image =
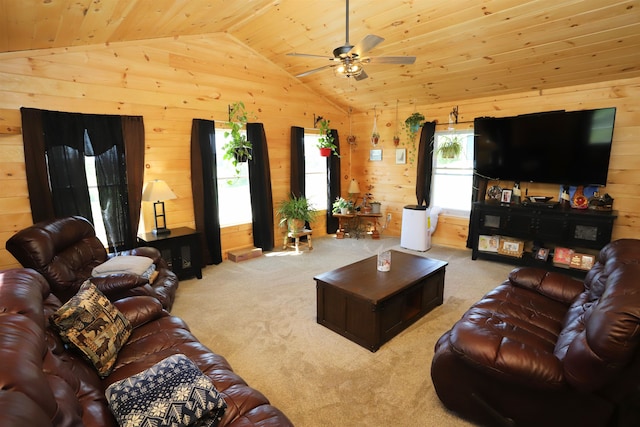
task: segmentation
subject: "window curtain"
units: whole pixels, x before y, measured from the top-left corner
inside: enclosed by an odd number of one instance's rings
[[[332,215],[332,204],[335,199],[341,195],[340,164],[340,157],[335,155],[329,155],[327,162],[327,200],[326,223],[326,230],[327,234],[334,234],[338,229],[339,222],[337,218]],[[333,129],[331,131],[334,138],[334,143],[337,147],[336,152],[340,154],[340,147],[338,131]]]
[[[265,131],[262,123],[247,123],[247,138],[252,144],[252,159],[248,162],[252,215],[252,219],[254,246],[266,251],[271,251],[274,247],[274,222],[273,205],[269,158]]]
[[[430,202],[430,197],[432,177],[433,161],[433,145],[436,122],[427,122],[422,125],[420,136],[417,160],[416,195],[418,205],[424,205],[429,206]]]
[[[143,173],[144,137],[141,117],[132,118],[133,126],[128,126],[127,139],[130,149],[125,148],[125,126],[120,116],[100,115],[90,115],[21,108],[27,180],[34,222],[71,215],[82,215],[93,222],[83,157],[96,156],[96,172],[104,222],[110,249],[121,250],[135,246],[137,226],[139,219],[139,208],[137,218],[131,218],[129,194],[137,194],[137,199],[141,199],[142,183],[134,178],[128,181],[126,164],[130,159],[132,168],[138,166]]]
[[[290,192],[297,197],[305,195],[305,164],[304,141],[304,128],[300,127],[291,127],[291,147],[290,170]]]
[[[222,256],[220,226],[218,207],[217,164],[215,144],[215,129],[213,121],[198,119],[194,119],[192,123],[191,144],[191,163],[192,191],[196,229],[200,234],[203,262],[206,265],[222,263]]]
[[[136,236],[140,220],[144,174],[145,167],[144,163],[145,137],[145,132],[143,118],[140,116],[121,116],[122,128],[122,133],[124,141],[126,169],[126,183],[128,190],[129,237],[133,242],[137,242]]]

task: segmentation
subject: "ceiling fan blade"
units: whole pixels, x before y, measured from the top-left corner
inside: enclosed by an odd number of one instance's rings
[[[321,71],[325,69],[330,68],[335,66],[335,64],[329,64],[331,65],[327,65],[314,69],[301,73],[295,76],[296,77],[302,77]]]
[[[355,53],[359,56],[362,57],[364,53],[368,52],[382,42],[384,38],[374,35],[368,35],[352,48],[350,52]]]
[[[415,63],[416,57],[410,56],[388,56],[386,57],[372,57],[362,61],[373,64],[411,64]]]
[[[368,76],[366,72],[367,71],[362,70],[362,72],[358,75],[353,78],[357,81],[363,80],[369,77]]]
[[[334,59],[325,55],[306,54],[304,53],[297,53],[293,52],[295,53],[289,53],[285,54],[288,56],[307,57],[313,57],[327,59]]]

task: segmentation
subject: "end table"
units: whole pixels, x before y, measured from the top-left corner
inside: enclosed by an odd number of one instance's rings
[[[138,234],[138,242],[139,246],[149,246],[157,248],[173,272],[181,279],[195,276],[200,280],[202,276],[201,268],[202,264],[202,259],[200,249],[200,233],[188,227],[181,227],[172,229],[170,234],[158,235],[151,233]]]

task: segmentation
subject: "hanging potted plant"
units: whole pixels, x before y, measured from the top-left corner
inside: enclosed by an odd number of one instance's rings
[[[400,142],[400,138],[398,134],[398,121],[399,123],[398,116],[398,101],[396,101],[396,115],[395,126],[395,130],[393,138],[393,142],[394,146],[398,146]]]
[[[330,120],[325,119],[321,119],[319,122],[320,137],[318,138],[318,142],[317,147],[319,148],[321,156],[326,157],[330,156],[332,153],[337,156],[338,155],[336,151],[337,147],[334,143],[334,138],[330,128]]]
[[[419,129],[425,119],[425,116],[418,112],[415,112],[405,119],[405,127],[407,131],[410,140],[413,140]]]
[[[232,137],[222,147],[224,152],[223,159],[231,161],[235,169],[236,175],[240,175],[238,163],[242,163],[252,159],[252,146],[251,142],[247,140],[245,135],[241,131],[246,125],[252,113],[248,113],[243,102],[239,101],[231,105],[229,111],[229,118],[230,130],[224,132],[225,138]]]
[[[462,140],[456,135],[451,137],[447,136],[443,137],[444,142],[440,143],[436,153],[444,159],[455,159],[459,156],[462,151]]]
[[[276,212],[280,218],[280,226],[286,225],[289,232],[299,232],[304,229],[305,223],[307,222],[311,223],[316,219],[317,212],[308,200],[303,196],[297,197],[293,194],[286,200],[281,201]]]
[[[378,142],[379,144],[380,135],[377,129],[377,112],[375,108],[374,109],[374,116],[373,127],[371,137],[371,142],[373,146],[377,146]]]
[[[424,115],[418,112],[413,112],[410,116],[406,118],[404,122],[404,126],[406,131],[409,142],[408,156],[409,162],[413,164],[415,160],[416,154],[416,136],[421,126],[425,119]]]

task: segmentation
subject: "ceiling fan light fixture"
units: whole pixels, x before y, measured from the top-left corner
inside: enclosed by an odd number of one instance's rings
[[[343,77],[354,77],[358,76],[363,73],[363,68],[361,63],[357,61],[344,61],[335,68],[335,75]]]

